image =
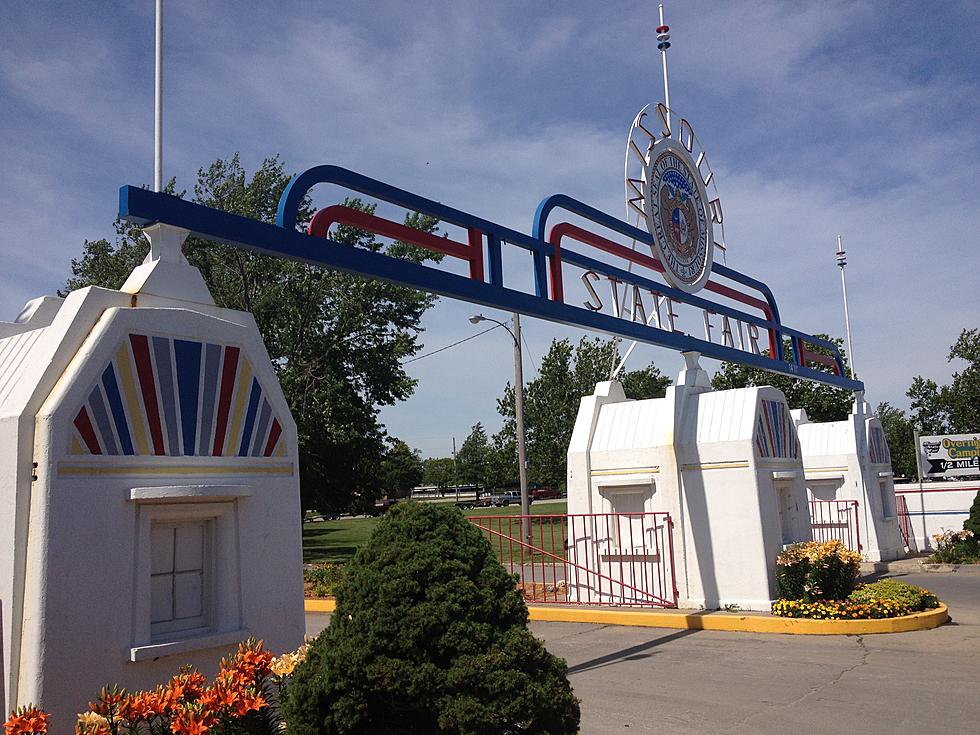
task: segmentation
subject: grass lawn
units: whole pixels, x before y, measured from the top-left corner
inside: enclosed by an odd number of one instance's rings
[[[348,562],[364,543],[381,518],[359,517],[303,524],[303,555],[305,564],[324,561],[337,562]],[[518,504],[497,508],[480,508],[465,510],[465,516],[493,516],[518,515],[521,509]],[[531,511],[533,515],[562,514],[566,513],[566,501],[540,502],[532,504]]]

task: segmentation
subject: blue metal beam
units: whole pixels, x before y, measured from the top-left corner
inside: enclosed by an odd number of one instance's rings
[[[278,226],[208,208],[164,194],[129,186],[121,187],[119,217],[138,224],[161,222],[186,229],[201,238],[225,243],[258,252],[375,278],[494,308],[512,311],[571,326],[598,331],[680,351],[697,351],[708,357],[739,363],[795,377],[808,379],[853,391],[863,390],[862,382],[728,347],[700,339],[554,301],[546,297],[513,290],[496,283],[488,283],[322,238],[312,237],[295,229],[295,212],[302,195],[297,194],[305,183],[301,181],[281,201]],[[464,227],[476,226],[516,245],[515,239],[532,240],[527,236],[382,184],[401,206],[431,214]],[[382,198],[370,187],[381,183],[365,178],[337,177],[350,179],[351,189]],[[551,247],[540,241],[534,241],[533,251]],[[807,341],[818,342],[815,338],[805,336]]]

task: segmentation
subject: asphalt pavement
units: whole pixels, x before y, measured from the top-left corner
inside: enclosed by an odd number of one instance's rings
[[[937,629],[909,633],[856,636],[804,636],[659,629],[567,623],[530,623],[530,628],[552,652],[568,661],[570,681],[582,703],[581,734],[648,733],[687,735],[707,733],[733,735],[801,733],[807,735],[854,733],[869,735],[980,733],[980,573],[930,573],[887,575],[932,589],[950,607],[952,622]],[[316,634],[330,620],[328,615],[308,614],[307,631]]]

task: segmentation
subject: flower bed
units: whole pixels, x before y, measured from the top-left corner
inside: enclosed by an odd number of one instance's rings
[[[813,602],[780,599],[772,604],[772,614],[783,617],[834,620],[880,619],[908,615],[914,611],[906,605],[892,600],[876,600],[866,603],[854,602],[850,600],[821,600]]]
[[[794,544],[779,554],[776,560],[777,587],[780,598],[772,604],[771,611],[774,616],[825,620],[861,620],[895,618],[938,607],[939,602],[935,595],[921,587],[890,579],[859,586],[856,581],[861,557],[835,540],[826,542],[810,542]]]
[[[270,735],[283,731],[278,705],[285,694],[294,668],[305,658],[308,645],[304,644],[298,650],[275,657],[263,648],[262,642],[250,639],[240,644],[237,651],[221,661],[217,675],[211,683],[198,671],[186,666],[166,684],[153,690],[130,693],[118,687],[103,687],[97,700],[89,703],[89,709],[77,716],[75,735],[230,735],[234,733],[252,733]],[[13,712],[3,727],[5,735],[47,735],[50,716],[31,705]]]
[[[936,551],[929,557],[929,562],[961,564],[980,563],[980,541],[972,530],[965,529],[961,531],[954,531],[946,530],[931,537]]]

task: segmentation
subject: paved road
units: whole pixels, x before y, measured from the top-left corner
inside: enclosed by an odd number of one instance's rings
[[[569,661],[571,682],[582,702],[582,734],[628,733],[749,735],[798,733],[805,735],[856,733],[871,735],[979,733],[980,729],[980,574],[895,574],[900,579],[932,589],[950,606],[953,623],[932,631],[872,636],[820,637],[655,629],[560,623],[531,623],[532,631],[545,641],[550,651]],[[307,616],[308,632],[315,633],[326,623],[326,616]]]

